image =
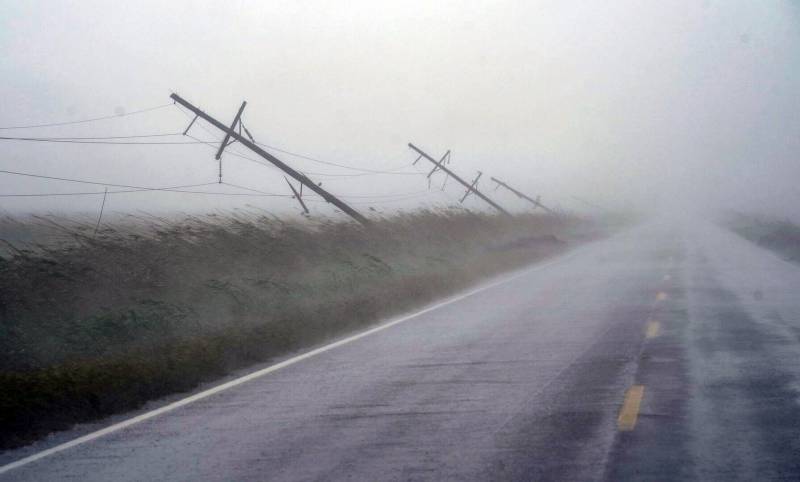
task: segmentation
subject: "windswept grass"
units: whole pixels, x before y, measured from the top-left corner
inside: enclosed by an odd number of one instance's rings
[[[735,232],[745,238],[777,253],[786,259],[795,262],[800,262],[800,226],[789,221],[752,215],[737,214],[730,217],[726,221],[726,225]]]
[[[59,229],[63,242],[41,245],[8,243],[7,256],[0,258],[0,446],[7,448],[24,444],[50,431],[137,407],[147,400],[185,390],[249,364],[257,363],[356,329],[460,290],[480,279],[556,253],[572,243],[603,235],[598,225],[575,218],[535,215],[506,218],[460,211],[423,211],[379,220],[375,229],[367,230],[350,223],[299,224],[251,214],[212,215],[171,220],[151,217],[135,225],[121,222],[93,236],[93,226],[63,219],[38,219]],[[33,232],[30,222],[4,221]]]

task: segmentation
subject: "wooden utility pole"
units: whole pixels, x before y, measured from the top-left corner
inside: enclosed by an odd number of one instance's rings
[[[553,210],[545,206],[540,202],[538,197],[535,199],[531,198],[523,193],[509,186],[508,184],[493,177],[489,178],[495,182],[499,185],[507,189],[519,197],[528,201],[550,213],[554,213]]]
[[[443,171],[465,187],[468,193],[471,192],[489,204],[504,215],[511,216],[511,214],[478,190],[472,185],[465,181],[443,165],[443,162],[437,161],[429,155],[411,143],[407,145],[421,156],[433,163],[438,169]]]
[[[226,134],[226,140],[232,138],[271,163],[308,188],[319,195],[327,202],[332,204],[360,223],[366,226],[371,225],[371,221],[359,213],[337,197],[329,193],[316,184],[303,174],[295,170],[277,158],[243,136],[232,128],[226,126],[173,92],[170,97],[175,101]],[[243,102],[239,115],[245,104]],[[224,141],[220,150],[224,149]],[[238,114],[234,126],[238,120]]]

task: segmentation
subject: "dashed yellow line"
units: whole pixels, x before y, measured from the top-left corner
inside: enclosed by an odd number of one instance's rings
[[[654,338],[658,336],[660,332],[660,322],[654,320],[648,321],[646,332],[646,338]]]
[[[661,291],[657,294],[656,299],[659,301],[663,301],[667,299],[668,297],[667,293],[662,291]]]
[[[623,431],[630,431],[634,429],[637,420],[641,402],[643,398],[644,390],[644,385],[633,385],[626,393],[623,405],[618,417],[618,430]]]

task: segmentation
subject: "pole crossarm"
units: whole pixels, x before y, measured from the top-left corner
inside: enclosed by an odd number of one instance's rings
[[[440,169],[458,182],[466,188],[467,188],[468,192],[472,192],[487,203],[500,212],[505,215],[511,216],[511,214],[499,205],[465,181],[442,164],[420,149],[410,142],[408,146],[420,155],[430,161]]]
[[[429,173],[427,176],[429,178],[443,165],[447,162],[448,164],[449,162],[450,150],[448,150],[442,157],[438,162],[436,162],[434,167]]]
[[[505,188],[513,193],[519,197],[528,201],[550,213],[554,213],[554,211],[541,203],[538,199],[534,199],[515,189],[509,186],[508,184],[493,177],[489,178],[499,185]]]
[[[237,141],[258,155],[271,163],[302,184],[320,196],[327,202],[332,204],[351,217],[363,225],[368,226],[372,224],[371,221],[359,213],[337,197],[331,194],[312,181],[308,177],[292,168],[276,157],[269,153],[234,130],[234,128],[226,126],[203,111],[193,105],[178,95],[174,93],[170,97],[175,101],[212,125],[225,133],[229,137]]]
[[[466,191],[460,202],[463,203],[471,192],[473,190],[477,187],[477,184],[483,173],[479,170],[478,173],[471,185],[471,189]]]
[[[302,195],[295,188],[288,179],[284,176],[285,181],[286,181],[294,195],[294,199],[295,197],[301,205],[303,209],[306,214],[309,214],[309,210],[306,205],[304,201],[302,199]],[[301,184],[301,188],[302,190],[302,186]]]
[[[241,116],[246,105],[246,101],[243,101],[230,127],[230,131],[235,131],[236,127],[238,123],[239,125]],[[215,157],[216,160],[220,160],[222,154],[225,147],[229,145],[229,141],[231,136],[230,133],[226,133],[226,134],[220,145]],[[241,127],[239,133],[241,135]]]

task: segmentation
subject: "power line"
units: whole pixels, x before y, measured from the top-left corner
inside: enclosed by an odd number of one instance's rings
[[[348,178],[382,174],[389,175],[421,175],[417,172],[411,173],[407,173],[384,171],[378,171],[355,174],[341,174],[323,173],[305,170],[301,171],[307,175],[312,175],[325,178],[326,177],[344,177]],[[258,160],[240,153],[232,149],[227,149],[227,153],[236,157],[247,160],[260,165],[272,168],[275,167],[270,164]],[[207,145],[210,148],[216,151],[218,147],[210,142],[201,140],[190,134],[185,134],[198,143]],[[285,152],[277,149],[273,149],[281,152]],[[358,168],[349,168],[353,170]],[[402,168],[409,167],[410,166],[405,166]],[[265,146],[263,144],[258,145]]]
[[[256,193],[264,195],[275,196],[282,196],[293,197],[289,195],[281,195],[270,193],[266,193],[266,192],[255,189],[250,188],[226,182],[223,182],[219,184],[221,184],[225,185],[239,189]]]
[[[175,136],[181,136],[181,133],[156,133],[154,134],[145,134],[121,136],[103,136],[81,137],[68,136],[66,137],[38,137],[32,139],[34,139],[63,140],[102,140],[121,139],[144,138],[166,137]],[[26,137],[8,138],[11,139],[31,139]]]
[[[197,144],[200,142],[194,141],[174,141],[152,142],[134,142],[124,141],[118,142],[114,141],[92,140],[80,140],[80,138],[58,138],[26,137],[0,137],[0,140],[35,142],[54,143],[94,144],[109,145],[176,145]]]
[[[402,197],[391,199],[380,199],[372,201],[367,200],[357,201],[352,201],[349,203],[356,205],[366,205],[383,204],[387,204],[401,202],[413,199],[417,199],[426,197],[430,196],[434,194],[441,193],[441,191],[426,191],[426,193],[421,195],[409,195]],[[321,200],[313,199],[309,201],[316,202],[320,202]]]
[[[114,187],[141,190],[157,190],[158,188],[147,187],[131,185],[111,183],[70,178],[59,177],[13,171],[5,170],[0,170],[0,173],[28,177],[62,181],[93,185]],[[217,184],[215,183],[205,183],[207,184],[202,184],[187,186],[182,187],[194,187],[211,184]]]
[[[262,193],[264,194],[254,193],[232,193],[208,191],[194,191],[181,189],[167,188],[147,188],[143,189],[116,190],[89,192],[50,193],[12,194],[0,194],[0,198],[35,197],[50,197],[73,196],[101,195],[106,194],[145,193],[160,192],[201,195],[222,196],[231,196],[238,197],[242,196],[259,197],[272,197],[291,198],[291,195],[276,194]],[[217,182],[186,186],[199,186],[218,185]]]
[[[325,178],[326,177],[357,177],[369,175],[383,174],[384,173],[370,173],[348,174],[339,174],[321,173],[312,171],[302,170],[303,174],[308,175],[312,175]],[[228,149],[225,153],[269,168],[274,168],[274,166],[267,163],[240,153],[232,149]],[[186,136],[194,140],[199,144],[204,144],[215,151],[219,150],[217,146],[208,141],[205,141],[187,133]],[[419,173],[392,173],[388,172],[384,174],[412,175],[419,175]]]
[[[445,185],[443,183],[442,187],[437,191],[442,193],[448,198],[452,201],[454,202],[458,201],[458,198],[451,193],[444,189]],[[423,172],[414,164],[411,165],[411,168],[417,172],[422,175],[426,175],[427,177],[427,173]],[[431,190],[430,187],[430,181],[429,184],[429,191]]]
[[[263,192],[253,193],[232,193],[208,191],[197,191],[187,190],[183,188],[201,187],[205,186],[218,185],[217,182],[206,183],[180,186],[156,188],[129,189],[104,191],[84,192],[56,193],[40,193],[18,194],[0,194],[0,198],[14,198],[21,197],[25,198],[34,197],[51,197],[74,196],[102,195],[107,194],[142,193],[160,192],[220,196],[282,197],[287,198],[293,197],[291,195],[277,194]]]
[[[333,166],[348,169],[370,174],[402,174],[417,175],[414,173],[397,173],[396,171],[409,167],[407,164],[399,167],[387,170],[376,170],[345,165],[322,160],[306,155],[300,154],[265,144],[257,142],[255,143],[261,146],[278,152],[325,165]]]
[[[351,199],[381,199],[388,198],[411,197],[430,194],[432,192],[425,190],[427,191],[420,191],[408,193],[403,193],[380,195],[353,195],[339,196],[341,197]],[[222,182],[221,184],[244,190],[262,194],[274,195],[276,194],[266,193],[263,191],[226,182]],[[312,192],[307,194],[310,195],[316,195]]]
[[[201,191],[190,191],[185,189],[221,184],[216,182],[164,187],[147,187],[59,177],[12,171],[0,170],[0,173],[28,177],[85,184],[117,187],[126,189],[107,191],[107,194],[115,194],[158,191],[191,194],[230,196],[282,197],[288,198],[292,195],[271,193],[235,184],[224,182],[223,185],[251,192],[252,193],[232,193]],[[430,195],[430,191],[419,191],[421,192],[391,194],[385,195],[358,195],[346,196],[350,198],[373,199],[384,199],[384,201],[362,201],[357,204],[363,204],[400,201]],[[106,191],[91,191],[89,192],[50,193],[0,194],[1,198],[26,197],[51,197],[97,195],[105,194]]]
[[[99,195],[158,191],[191,194],[227,196],[247,196],[292,197],[288,195],[270,193],[230,183],[208,183],[162,187],[146,187],[43,175],[13,171],[0,170],[0,174],[5,174],[101,186],[107,187],[104,191],[86,192],[10,194],[0,194],[2,198],[21,197],[47,197]],[[179,136],[184,133],[157,133],[122,136],[61,137],[19,137],[3,136],[0,140],[36,142],[117,145],[173,145],[204,144],[216,150],[217,146],[207,141],[188,135],[192,142],[182,141],[130,142],[123,139],[140,139]],[[272,150],[320,164],[357,171],[357,174],[343,174],[308,172],[310,174],[322,177],[336,177],[345,178],[372,175],[425,175],[419,172],[397,172],[404,168],[414,167],[409,165],[387,170],[369,169],[331,162],[261,143],[255,143]],[[85,123],[139,114],[167,107],[174,104],[161,105],[124,114],[104,116],[74,121],[32,125],[0,127],[0,130],[23,129],[60,126]],[[376,195],[353,195],[344,197],[365,200],[357,204],[375,204],[395,202],[432,195],[428,190],[409,193]],[[213,185],[222,184],[249,192],[241,193],[198,191],[186,190],[193,188]],[[265,166],[272,167],[271,165],[230,149],[228,154]],[[108,186],[119,188],[111,191],[107,190]],[[200,125],[207,132],[211,133],[205,126]],[[182,113],[187,114],[178,106]]]
[[[161,191],[178,192],[194,194],[225,195],[237,196],[252,195],[275,197],[291,197],[290,195],[278,194],[265,192],[227,183],[222,183],[235,188],[253,191],[258,194],[229,193],[202,191],[187,191],[182,189],[214,185],[220,184],[216,182],[166,187],[149,187],[93,181],[70,178],[58,177],[4,170],[0,170],[0,174],[5,174],[44,179],[70,182],[111,187],[125,188],[127,190],[109,191],[107,193],[113,194],[146,191]],[[95,192],[57,193],[13,194],[2,194],[0,197],[33,197],[56,196],[89,195],[103,194],[104,190]]]
[[[272,165],[247,156],[231,149],[228,149],[227,153],[236,157],[238,157],[252,162],[263,166],[273,168]],[[194,140],[199,144],[203,144],[211,148],[216,151],[218,147],[207,141],[202,140],[195,137],[187,133],[186,136]]]
[[[421,175],[418,173],[408,173],[396,172],[411,166],[406,165],[387,170],[376,170],[363,168],[330,162],[306,155],[290,151],[259,142],[254,143],[260,146],[278,152],[321,164],[353,170],[362,172],[359,174],[335,174],[314,172],[303,170],[304,173],[322,177],[358,177],[368,175],[380,174],[399,175]],[[269,165],[232,150],[227,151],[238,157],[265,165]],[[176,104],[178,110],[189,118],[193,118],[194,116],[184,111],[182,107]],[[216,151],[218,147],[208,142],[200,141],[204,143],[208,145]],[[213,133],[202,124],[197,124],[208,133]],[[184,134],[195,140],[200,140],[195,137],[188,134]]]
[[[343,174],[321,173],[314,172],[308,171],[302,171],[308,174],[312,174],[316,176],[323,177],[340,177],[349,178],[366,176],[379,175],[411,175],[413,176],[422,175],[419,173],[389,172],[390,171],[380,172],[370,172],[355,174]]]
[[[409,196],[422,195],[428,195],[433,191],[425,190],[423,191],[419,191],[407,193],[388,194],[382,195],[347,195],[341,197],[350,198],[358,198],[375,199],[388,198]]]
[[[129,116],[148,112],[164,108],[174,104],[170,103],[164,104],[122,114],[117,114],[98,117],[79,120],[44,124],[0,127],[0,130],[27,129],[34,128],[51,127],[69,125],[85,123],[109,119]]]
[[[200,184],[196,184],[155,188],[149,188],[131,189],[107,191],[80,192],[58,193],[46,193],[12,194],[0,194],[0,197],[48,197],[71,196],[96,195],[107,193],[110,194],[160,191],[190,193],[199,192],[201,191],[185,191],[181,189],[199,187],[218,184],[216,183],[202,183]]]

